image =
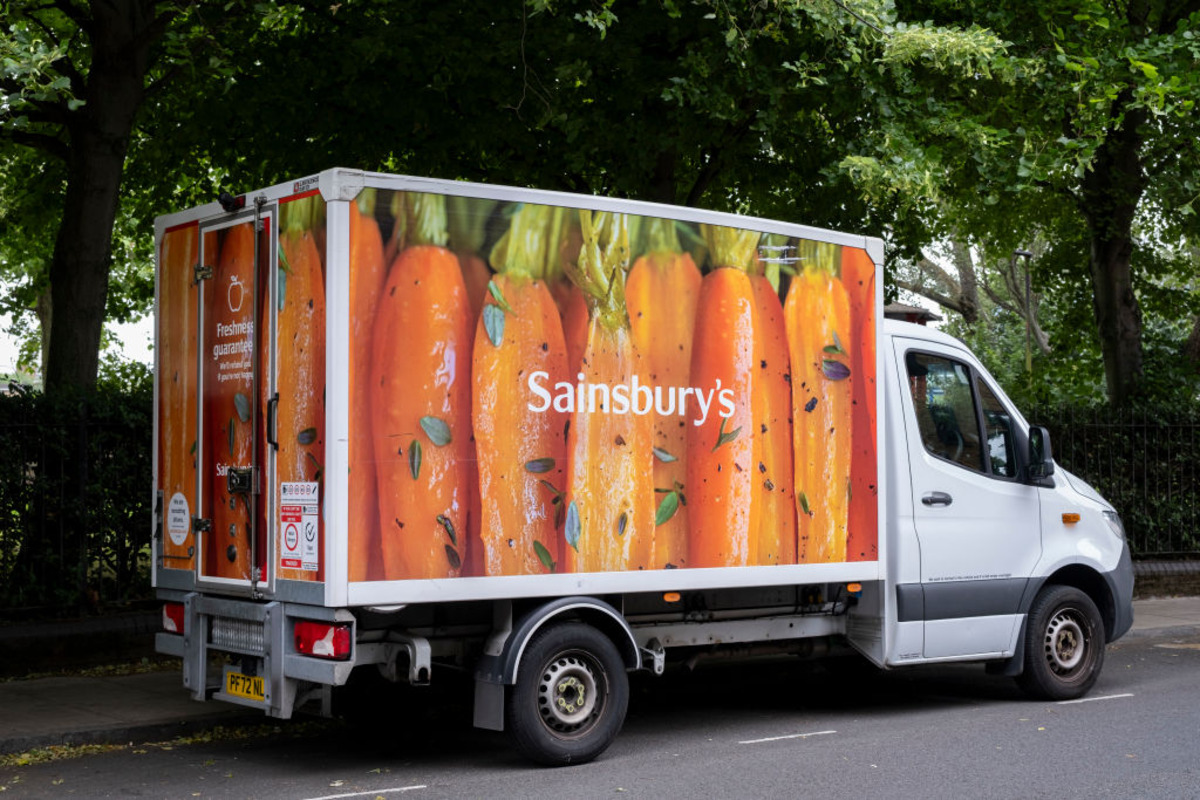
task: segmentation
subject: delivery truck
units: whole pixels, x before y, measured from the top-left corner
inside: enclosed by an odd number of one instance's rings
[[[669,659],[732,652],[816,654],[848,649],[881,667],[980,661],[1037,697],[1063,699],[1086,694],[1100,674],[1104,648],[1132,625],[1130,554],[1117,512],[1093,488],[1054,463],[1048,431],[1028,422],[963,343],[931,329],[882,319],[882,242],[878,239],[726,213],[590,196],[335,169],[157,219],[154,583],[164,609],[157,650],[182,658],[182,683],[195,699],[241,704],[283,719],[302,709],[330,714],[332,693],[358,669],[421,686],[452,668],[474,675],[474,724],[507,733],[520,753],[545,764],[586,763],[610,745],[627,713],[629,672],[663,673]]]

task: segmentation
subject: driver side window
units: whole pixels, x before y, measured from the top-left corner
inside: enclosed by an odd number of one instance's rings
[[[965,364],[945,357],[919,352],[909,352],[906,357],[906,365],[918,427],[923,444],[931,454],[977,472],[987,473],[976,411],[976,400],[970,368]]]

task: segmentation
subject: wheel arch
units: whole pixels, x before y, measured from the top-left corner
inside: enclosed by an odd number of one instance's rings
[[[1070,586],[1087,594],[1099,611],[1103,622],[1106,642],[1114,639],[1117,616],[1116,609],[1116,600],[1109,584],[1099,571],[1087,565],[1075,563],[1063,566],[1035,585],[1035,589],[1029,596],[1023,610],[1027,613],[1037,595],[1048,585],[1061,585]]]
[[[1025,634],[1028,623],[1028,614],[1036,598],[1047,586],[1062,585],[1073,587],[1087,594],[1099,611],[1103,622],[1106,643],[1113,640],[1117,625],[1117,603],[1112,589],[1100,571],[1086,564],[1072,563],[1061,566],[1046,577],[1030,579],[1021,600],[1020,611],[1023,616],[1013,655],[1007,659],[989,664],[989,672],[1015,678],[1023,672],[1025,659]]]
[[[636,670],[642,667],[641,654],[632,630],[620,612],[611,604],[601,599],[587,596],[573,596],[555,599],[527,610],[516,620],[499,656],[492,660],[487,671],[491,680],[502,685],[511,685],[515,682],[527,645],[535,633],[556,622],[573,620],[585,623],[597,629],[609,638],[617,648],[627,669]]]

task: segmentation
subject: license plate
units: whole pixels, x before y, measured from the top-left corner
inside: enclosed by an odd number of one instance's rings
[[[242,698],[265,703],[265,682],[263,676],[249,676],[230,670],[225,673],[225,690],[227,694]]]

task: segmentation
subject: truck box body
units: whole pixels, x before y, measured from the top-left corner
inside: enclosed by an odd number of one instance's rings
[[[477,669],[477,723],[503,728],[507,698],[521,697],[520,662],[527,642],[548,647],[546,631],[583,622],[612,640],[625,668],[661,668],[667,650],[730,643],[845,641],[881,665],[960,659],[1022,662],[1025,619],[1044,585],[1066,569],[1092,596],[1111,638],[1128,628],[1128,547],[1108,529],[1117,517],[1094,492],[1054,469],[1040,439],[960,343],[934,332],[882,324],[881,241],[779,222],[613,199],[337,170],[158,219],[154,581],[171,612],[158,648],[184,657],[184,683],[199,700],[211,694],[286,717],[307,697],[322,699],[357,666],[376,665],[390,677],[425,682],[435,661],[449,658]],[[210,651],[242,659],[217,677],[207,675]]]

